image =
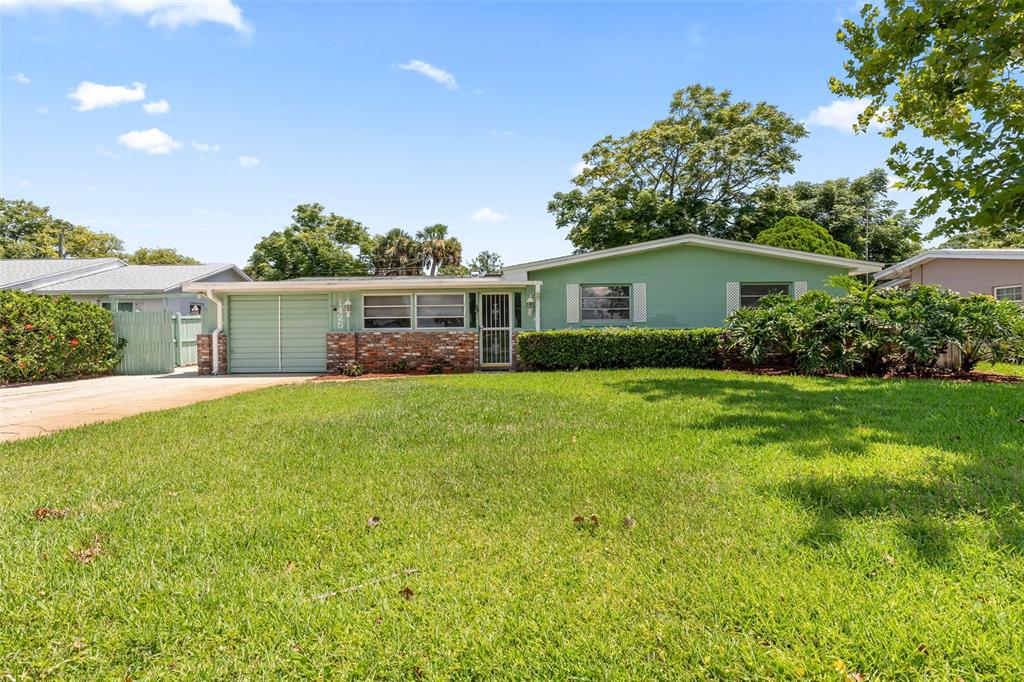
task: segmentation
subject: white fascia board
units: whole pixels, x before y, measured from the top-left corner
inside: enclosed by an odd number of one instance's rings
[[[292,280],[243,282],[205,282],[187,283],[182,286],[182,291],[187,292],[202,293],[208,290],[223,293],[299,292],[364,291],[374,290],[397,291],[412,291],[446,289],[472,290],[487,289],[523,289],[543,283],[539,281],[512,281],[502,278],[479,278],[461,279],[439,278],[432,280],[407,280],[382,278],[348,282],[313,281]]]
[[[591,252],[513,265],[503,268],[503,275],[509,279],[516,279],[530,271],[567,265],[668,247],[688,244],[710,248],[756,254],[791,260],[829,265],[844,268],[851,274],[865,274],[877,272],[884,266],[880,263],[830,256],[699,235],[687,234]]]

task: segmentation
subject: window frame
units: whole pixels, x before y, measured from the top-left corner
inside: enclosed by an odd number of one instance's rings
[[[116,312],[135,312],[139,310],[137,310],[135,301],[116,301]],[[121,307],[125,305],[131,306],[131,310],[122,310]]]
[[[739,308],[756,307],[762,298],[771,295],[776,295],[783,292],[779,292],[760,295],[752,305],[744,305],[744,299],[743,288],[746,286],[782,286],[786,287],[786,295],[793,299],[794,290],[794,282],[783,282],[777,281],[773,282],[739,282]]]
[[[1008,285],[993,286],[992,291],[993,297],[997,300],[1005,300],[1020,304],[1024,304],[1024,284],[1014,284]],[[1000,290],[1005,290],[1008,289],[1019,289],[1022,297],[1018,299],[1004,298],[999,298],[999,294]]]
[[[473,295],[466,291],[383,291],[371,293],[360,293],[360,318],[362,331],[385,332],[432,331],[440,331],[463,330],[467,329],[467,320],[470,312],[467,297]],[[461,315],[437,315],[428,317],[439,317],[462,320],[461,326],[426,326],[420,325],[418,312],[420,307],[419,296],[444,295],[462,296]],[[367,317],[366,312],[368,308],[398,308],[409,307],[409,316],[383,316]],[[408,319],[410,325],[406,327],[375,327],[367,326],[367,319]],[[391,305],[367,305],[367,298],[380,297],[395,297],[400,296],[408,298],[409,302],[408,306],[399,304]],[[422,304],[426,307],[456,307],[452,304]]]
[[[413,295],[414,304],[413,308],[415,329],[436,330],[466,329],[467,307],[466,292],[418,292]],[[435,315],[426,317],[450,319],[461,319],[461,324],[456,326],[421,326],[419,322],[421,316],[419,313],[420,304],[419,300],[420,296],[430,296],[433,295],[461,296],[461,315]],[[452,304],[424,304],[424,307],[457,307]]]
[[[634,291],[632,283],[623,283],[588,283],[579,285],[579,324],[591,325],[627,324],[632,322],[633,318]],[[586,298],[625,299],[627,303],[626,308],[586,308],[584,302]],[[585,289],[597,287],[625,287],[628,292],[626,296],[584,296]],[[586,310],[626,310],[626,318],[588,318],[584,315]]]
[[[364,330],[379,331],[406,331],[414,329],[415,317],[414,295],[410,292],[383,292],[371,294],[361,294],[361,325]],[[403,296],[408,298],[408,302],[405,306],[401,304],[383,305],[366,305],[367,298],[376,297],[387,297]],[[384,327],[368,326],[366,321],[375,319],[408,319],[409,323],[408,327]],[[367,317],[367,308],[404,308],[409,310],[408,315],[383,315],[371,317]]]

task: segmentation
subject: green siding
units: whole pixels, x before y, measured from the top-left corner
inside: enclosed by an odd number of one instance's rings
[[[229,371],[233,373],[262,372],[322,372],[326,370],[326,333],[330,327],[331,314],[328,294],[292,294],[261,296],[239,295],[229,297],[228,316]]]
[[[541,324],[544,329],[615,325],[674,328],[720,326],[726,316],[726,283],[731,281],[745,283],[791,283],[804,280],[810,289],[825,289],[824,283],[830,276],[848,273],[844,268],[692,245],[682,245],[637,253],[610,257],[586,262],[530,271],[527,278],[542,281],[541,304]],[[640,282],[647,283],[647,323],[605,321],[566,323],[566,284],[630,284]]]

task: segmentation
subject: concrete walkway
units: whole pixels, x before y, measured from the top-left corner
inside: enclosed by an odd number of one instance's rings
[[[168,375],[116,376],[0,389],[0,442],[47,434],[56,431],[92,423],[114,420],[139,413],[162,410],[276,385],[307,381],[313,375],[252,375],[198,376],[195,367],[179,369]]]

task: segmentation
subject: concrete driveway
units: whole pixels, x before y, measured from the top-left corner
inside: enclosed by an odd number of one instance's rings
[[[66,382],[7,388],[0,388],[0,442],[47,434],[56,431],[92,423],[114,420],[139,413],[162,410],[276,385],[303,382],[313,375],[251,375],[199,376],[194,368],[181,368],[170,375],[114,376]]]

